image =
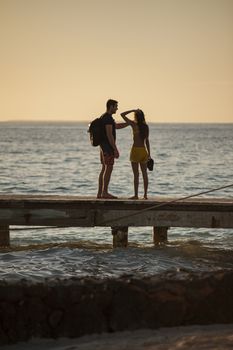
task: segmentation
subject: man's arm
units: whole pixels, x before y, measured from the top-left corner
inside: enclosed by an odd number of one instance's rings
[[[108,124],[106,126],[105,124],[106,133],[108,140],[110,144],[114,150],[114,156],[115,158],[119,158],[119,152],[116,146],[116,145],[112,132],[112,125]]]
[[[126,123],[115,123],[116,129],[121,129],[127,127],[129,124],[125,122]]]

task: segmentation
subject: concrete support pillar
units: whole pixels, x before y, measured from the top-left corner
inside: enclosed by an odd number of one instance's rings
[[[152,236],[153,234],[153,241],[155,245],[159,245],[161,243],[166,243],[168,239],[167,240],[167,235],[168,227],[153,227]]]
[[[10,244],[10,238],[9,229],[9,225],[1,225],[0,223],[0,246],[9,246]]]
[[[114,248],[121,247],[127,247],[128,243],[128,227],[111,227],[112,231],[113,239],[113,246]]]

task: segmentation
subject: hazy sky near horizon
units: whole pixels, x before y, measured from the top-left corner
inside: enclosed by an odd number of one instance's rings
[[[142,108],[146,114],[147,120],[157,122],[233,122],[233,0],[0,0],[0,45],[1,49],[0,62],[0,121],[17,120],[89,120],[105,111],[105,104],[108,97],[119,100],[119,112],[133,108]]]

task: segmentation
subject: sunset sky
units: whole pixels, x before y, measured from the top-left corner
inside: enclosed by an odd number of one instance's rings
[[[148,121],[159,122],[233,122],[233,0],[0,0],[0,121],[21,120],[46,120],[51,121],[64,120],[79,121],[92,119],[105,111],[105,104],[108,97],[119,100],[119,112],[133,108],[143,108]]]

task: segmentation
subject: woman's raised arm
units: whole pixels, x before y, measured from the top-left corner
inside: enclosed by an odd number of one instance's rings
[[[136,111],[134,108],[133,110],[129,110],[121,113],[121,117],[125,120],[125,122],[131,125],[134,123],[134,122],[127,117],[126,116],[127,114],[132,113]]]

